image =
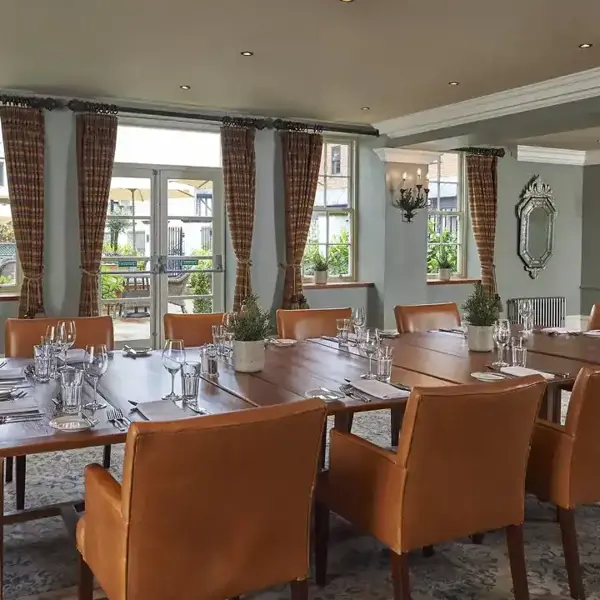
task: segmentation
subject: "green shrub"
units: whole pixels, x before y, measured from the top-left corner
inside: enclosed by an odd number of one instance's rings
[[[211,294],[212,273],[194,272],[190,278],[190,287],[193,294],[202,295],[206,295]],[[194,313],[211,313],[213,310],[212,298],[195,298],[193,304]],[[212,260],[208,260],[199,260],[195,268],[204,269],[212,268]],[[211,250],[204,250],[200,249],[193,252],[193,256],[212,256]]]

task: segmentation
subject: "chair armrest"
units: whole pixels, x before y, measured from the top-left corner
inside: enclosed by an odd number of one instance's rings
[[[123,517],[122,509],[121,486],[108,471],[95,463],[85,468],[85,495],[86,509],[85,514],[79,526],[83,533],[78,532],[80,551],[109,597],[122,597],[125,591],[126,553],[126,542],[127,524]]]
[[[330,462],[326,495],[327,503],[332,510],[353,523],[361,529],[370,533],[393,549],[399,548],[401,508],[405,469],[398,463],[396,454],[373,444],[352,434],[332,430],[330,441]]]
[[[570,468],[574,437],[567,432],[564,427],[539,418],[535,424],[533,432],[530,455],[528,464],[526,489],[543,500],[550,501],[566,508],[570,505]]]

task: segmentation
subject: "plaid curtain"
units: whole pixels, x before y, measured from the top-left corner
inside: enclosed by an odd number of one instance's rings
[[[301,269],[302,260],[310,227],[318,180],[323,144],[323,135],[294,131],[285,131],[280,133],[282,146],[285,194],[286,257],[285,270],[285,282],[283,300],[283,309],[297,308],[303,291]]]
[[[77,139],[77,159],[80,231],[81,263],[82,276],[79,311],[79,316],[99,316],[99,275],[105,227],[117,135],[117,118],[111,114],[78,114],[76,123]]]
[[[255,208],[255,181],[256,171],[254,142],[256,129],[248,127],[240,127],[233,125],[224,125],[221,129],[222,161],[223,167],[225,201],[232,244],[237,261],[235,289],[233,311],[237,312],[245,298],[251,294],[251,251],[253,232]]]
[[[0,109],[12,219],[17,249],[23,276],[19,308],[19,318],[31,318],[44,313],[43,298],[43,254],[44,232],[44,141],[45,129],[44,116],[40,109],[7,106]]]
[[[480,261],[483,287],[491,295],[497,295],[497,290],[494,257],[495,238],[497,214],[497,156],[473,155],[467,155],[466,159],[469,203],[474,235]]]

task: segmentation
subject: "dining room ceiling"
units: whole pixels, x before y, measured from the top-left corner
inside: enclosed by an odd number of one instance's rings
[[[519,144],[524,145],[585,151],[595,151],[600,150],[600,127],[592,127],[584,129],[557,133],[517,140]]]
[[[0,0],[0,17],[4,25],[0,39],[0,88],[69,96],[140,101],[270,116],[281,116],[343,122],[372,123],[600,66],[600,2],[596,0],[506,0],[497,3],[478,0],[350,0],[145,0],[105,0],[101,2]],[[583,43],[594,44],[589,49],[578,48]]]

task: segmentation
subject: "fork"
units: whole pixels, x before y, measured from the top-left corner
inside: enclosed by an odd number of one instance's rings
[[[111,409],[107,410],[107,420],[117,429],[122,432],[126,431],[126,430],[125,426],[121,423],[119,419],[117,418],[115,409]]]
[[[345,384],[340,386],[340,391],[345,394],[352,398],[360,400],[366,403],[371,403],[371,398],[362,392],[353,387],[351,384]]]
[[[115,408],[114,410],[116,419],[120,422],[127,428],[131,425],[131,421],[126,417],[125,416],[121,408]]]

